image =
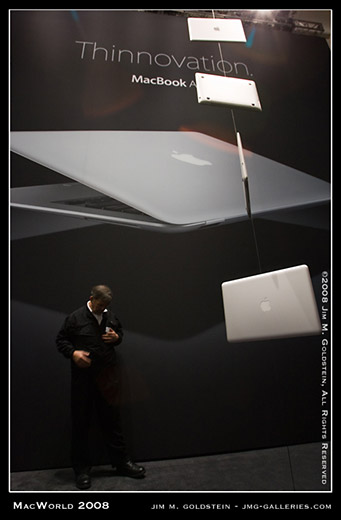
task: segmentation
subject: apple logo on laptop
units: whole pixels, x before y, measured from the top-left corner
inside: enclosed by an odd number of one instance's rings
[[[271,305],[269,299],[265,297],[260,303],[260,307],[263,312],[269,312],[271,309]]]
[[[204,159],[202,159],[198,157],[193,156],[192,154],[182,153],[178,153],[177,151],[173,151],[171,155],[174,158],[180,161],[192,164],[198,166],[210,166],[213,164],[212,163]]]

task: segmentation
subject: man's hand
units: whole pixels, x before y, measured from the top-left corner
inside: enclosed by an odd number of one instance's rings
[[[75,350],[72,355],[72,358],[76,365],[80,368],[86,368],[90,367],[91,363],[91,359],[89,358],[90,352],[81,350]]]
[[[110,327],[106,333],[102,335],[102,340],[106,343],[114,343],[118,341],[119,337],[119,335],[112,329]]]

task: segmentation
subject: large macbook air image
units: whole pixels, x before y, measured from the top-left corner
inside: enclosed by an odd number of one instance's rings
[[[254,215],[276,210],[324,203],[330,199],[330,184],[287,166],[245,150],[242,164],[240,159],[241,143],[234,145],[198,132],[152,131],[38,131],[34,132],[11,132],[11,151],[66,176],[71,181],[61,184],[20,187],[11,189],[11,205],[15,207],[95,219],[116,224],[163,231],[183,231],[214,224],[228,223],[248,218],[243,189],[243,163],[247,164],[250,197]]]

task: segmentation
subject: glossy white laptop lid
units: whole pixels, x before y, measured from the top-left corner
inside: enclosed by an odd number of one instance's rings
[[[190,17],[188,20],[189,37],[191,41],[205,41],[238,42],[246,42],[246,38],[241,20],[237,19],[225,19],[203,18],[194,18]]]
[[[227,338],[229,342],[242,342],[298,336],[317,335],[321,333],[321,324],[308,267],[303,265],[293,267],[222,283],[222,290]]]
[[[237,78],[210,74],[196,73],[195,76],[198,103],[206,104],[227,105],[235,107],[246,108],[259,111],[262,110],[255,81]]]

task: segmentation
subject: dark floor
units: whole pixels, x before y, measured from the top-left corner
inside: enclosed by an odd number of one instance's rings
[[[327,491],[331,490],[330,473],[330,464],[328,460],[326,484],[322,482],[322,445],[319,443],[309,444],[219,455],[146,462],[141,463],[146,469],[146,477],[138,480],[115,475],[109,466],[98,466],[92,469],[92,484],[91,491]],[[70,468],[17,472],[11,474],[10,491],[77,491],[74,485],[73,472]]]

